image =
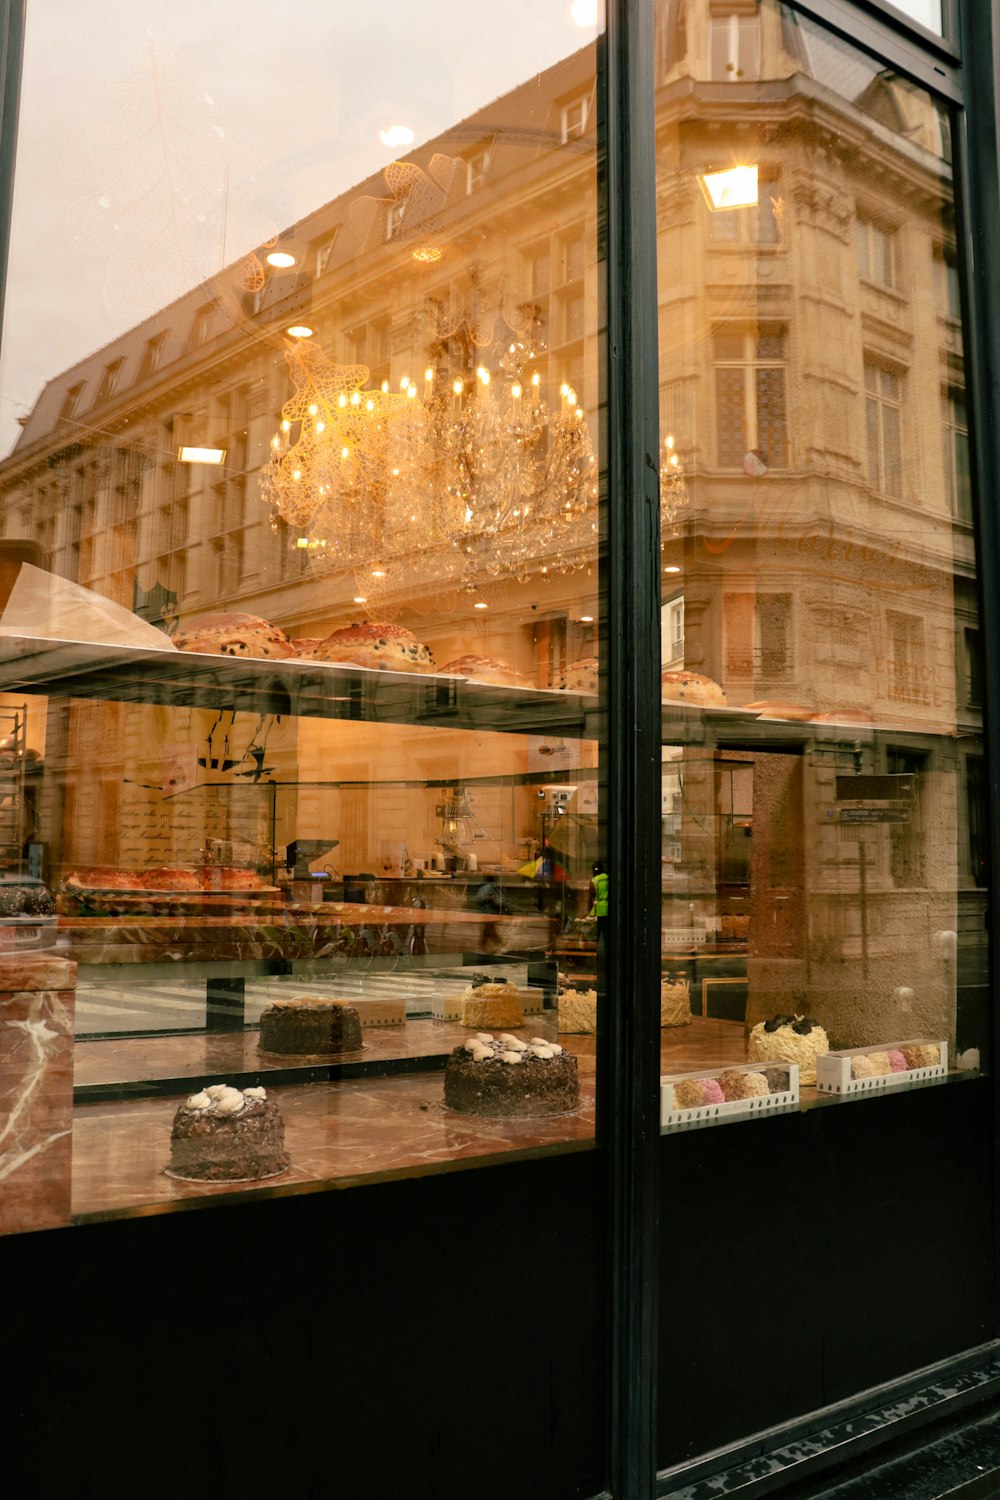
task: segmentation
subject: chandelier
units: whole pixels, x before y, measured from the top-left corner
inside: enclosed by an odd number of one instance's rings
[[[390,598],[483,593],[538,572],[574,570],[594,559],[597,540],[597,470],[586,419],[572,387],[562,384],[557,411],[544,399],[541,374],[528,368],[537,351],[508,330],[485,351],[468,332],[454,326],[432,344],[420,384],[406,375],[397,391],[367,388],[367,367],[335,365],[319,347],[301,341],[285,353],[296,392],[283,406],[281,424],[260,477],[261,493],[271,508],[273,525],[285,521],[318,570],[352,575],[356,600],[383,614]]]
[[[669,433],[663,440],[660,460],[659,484],[661,544],[679,535],[682,517],[689,504],[689,496],[684,463],[676,447],[674,436]]]

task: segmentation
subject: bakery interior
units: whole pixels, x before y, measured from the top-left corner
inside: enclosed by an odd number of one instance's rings
[[[587,46],[540,75],[541,102],[519,90],[307,214],[46,385],[0,471],[4,508],[0,602],[4,952],[76,965],[38,986],[71,1012],[41,1129],[65,1134],[9,1211],[8,1227],[40,1227],[237,1191],[268,1192],[417,1172],[455,1160],[586,1147],[594,1140],[597,1048],[607,1006],[592,876],[605,859],[608,787],[602,661],[605,630],[600,281],[593,49]],[[660,561],[662,596],[661,1072],[668,1086],[769,1061],[795,1065],[768,1109],[850,1105],[851,1089],[819,1088],[817,1051],[878,1057],[844,1076],[865,1089],[918,1084],[986,1063],[981,679],[972,533],[963,517],[965,472],[932,447],[944,364],[953,406],[963,382],[960,333],[946,303],[954,217],[938,119],[920,94],[854,63],[856,93],[819,89],[825,130],[855,142],[828,170],[866,209],[861,239],[832,224],[799,182],[815,124],[796,91],[807,52],[818,77],[838,49],[764,5],[760,54],[784,88],[780,110],[716,108],[671,85],[698,80],[689,57],[671,54],[658,102],[659,245],[675,270],[661,289]],[[577,1058],[580,1103],[551,1117],[475,1118],[444,1106],[441,1074],[474,1029],[462,1019],[478,985],[515,986],[524,1015],[495,1026]],[[267,1185],[183,1181],[165,1174],[172,1122],[184,1100],[218,1084],[267,1089],[283,1113],[291,1166]],[[295,998],[345,1001],[361,1014],[363,1045],[330,1055],[261,1056],[261,1013]],[[737,1092],[664,1111],[665,1130],[720,1125],[764,1106]],[[885,284],[888,223],[906,231],[912,298]],[[750,196],[711,200],[713,167],[753,158]],[[819,287],[842,286],[836,338]],[[93,397],[92,414],[68,442],[63,423]],[[794,404],[807,376],[824,399]],[[904,1047],[940,1049],[908,1065]]]

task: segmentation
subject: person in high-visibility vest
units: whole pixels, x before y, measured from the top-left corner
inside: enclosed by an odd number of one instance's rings
[[[609,878],[601,862],[593,864],[592,871],[591,887],[593,894],[592,913],[596,919],[596,939],[599,946],[603,945],[608,911],[608,894]]]

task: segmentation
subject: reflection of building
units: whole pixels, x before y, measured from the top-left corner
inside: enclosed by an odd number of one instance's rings
[[[843,1040],[867,1040],[874,991],[883,1002],[911,977],[912,935],[960,928],[955,892],[976,886],[979,867],[979,677],[962,351],[945,117],[898,77],[835,52],[815,26],[775,6],[730,13],[682,4],[661,12],[657,106],[661,354],[665,481],[663,660],[722,681],[731,705],[780,698],[819,712],[864,711],[893,732],[813,742],[801,761],[757,760],[753,856],[735,883],[718,773],[690,751],[671,837],[671,890],[715,921],[756,898],[750,934],[752,1012],[801,1007],[830,980],[829,1009],[856,968],[869,1023],[855,1015]],[[285,328],[308,324],[329,360],[369,370],[360,392],[413,387],[421,405],[485,362],[558,406],[561,386],[576,389],[592,423],[596,407],[595,209],[589,53],[545,73],[530,109],[519,89],[419,152],[415,163],[371,181],[290,228],[279,240],[295,267],[247,279],[245,264],[233,267],[46,386],[1,474],[7,536],[31,536],[48,548],[53,569],[152,617],[193,614],[223,600],[309,637],[343,620],[360,588],[370,615],[405,607],[442,656],[459,648],[473,590],[441,596],[442,551],[412,546],[403,586],[342,574],[334,592],[313,538],[269,521],[258,483],[289,395]],[[562,578],[537,557],[533,582],[483,596],[492,609],[480,638],[546,686],[568,660],[588,652],[594,569]],[[915,776],[908,821],[867,826],[836,821],[835,776],[849,771]],[[702,179],[754,158],[757,201],[715,212]],[[954,1031],[946,992],[926,996],[925,1027]],[[181,443],[225,449],[219,467],[177,462]],[[105,773],[97,799],[78,789],[88,807],[117,796]],[[511,366],[504,341],[526,344]],[[776,825],[773,800],[792,803]]]
[[[954,972],[941,968],[929,946],[930,934],[977,922],[982,903],[958,904],[979,873],[964,831],[977,782],[976,618],[969,508],[968,449],[946,119],[903,80],[835,50],[816,27],[786,9],[673,7],[661,12],[658,112],[658,216],[663,274],[660,287],[661,417],[684,459],[688,500],[676,537],[664,543],[664,657],[723,682],[731,706],[769,699],[858,720],[858,729],[809,730],[796,753],[755,756],[752,863],[739,895],[751,894],[750,1019],[781,1011],[817,1011],[841,1044],[875,1041],[897,1026],[954,1033]],[[700,750],[691,750],[685,779],[690,831],[681,837],[713,916],[711,869],[718,871],[721,911],[737,909],[713,844],[726,816]],[[844,778],[856,772],[913,778],[913,801],[855,812]],[[757,168],[757,202],[717,212],[702,189],[705,176],[751,162]],[[918,1015],[898,1016],[893,993],[920,972]]]

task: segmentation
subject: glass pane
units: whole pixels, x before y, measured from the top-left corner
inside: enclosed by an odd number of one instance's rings
[[[659,24],[672,45],[657,97],[663,627],[662,1118],[667,1129],[797,1107],[831,1091],[845,1101],[987,1064],[986,860],[981,667],[972,535],[952,515],[972,516],[956,260],[949,121],[929,95],[777,0],[757,6],[761,88],[719,90],[699,49],[721,7],[694,0],[671,31],[672,7],[658,3]],[[781,232],[765,256],[750,238],[719,246],[703,179],[726,171],[749,216],[767,191]],[[819,107],[829,149],[820,162],[812,149]],[[669,634],[677,599],[684,599],[683,646]],[[917,188],[910,170],[917,154],[929,192]],[[771,110],[780,93],[783,127],[776,133]]]
[[[58,1124],[58,1145],[26,1155],[0,1229],[30,1228],[203,1194],[205,1183],[271,1179],[282,1188],[591,1140],[606,904],[599,740],[602,612],[598,554],[601,261],[597,238],[596,27],[559,0],[401,9],[389,0],[360,9],[292,0],[266,39],[229,0],[207,8],[112,0],[75,27],[59,0],[31,0],[3,351],[0,576],[0,989],[33,973],[60,1038],[23,1139]]]

